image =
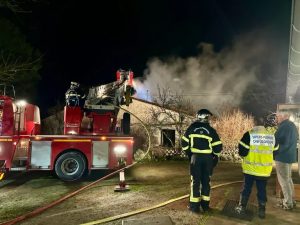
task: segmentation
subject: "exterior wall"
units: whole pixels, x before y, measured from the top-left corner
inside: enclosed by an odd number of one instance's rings
[[[137,100],[138,99],[133,99],[131,104],[128,106],[123,106],[121,107],[127,110],[131,113],[132,113],[131,118],[131,127],[134,128],[134,127],[139,125],[140,123],[140,121],[135,117],[138,117],[143,123],[147,124],[150,119],[149,113],[153,105],[146,102]],[[158,146],[160,143],[160,138],[161,138],[159,130],[156,130],[154,134],[154,140],[151,141]],[[118,121],[121,121],[122,117],[123,119],[123,114],[127,111],[121,110],[120,110],[118,114]]]
[[[300,103],[299,89],[299,84],[300,78],[299,80],[300,70],[300,32],[299,34],[300,26],[300,0],[292,0],[291,16],[290,33],[289,53],[288,64],[287,78],[286,95],[286,102],[290,103],[297,102],[295,103]]]
[[[153,103],[138,99],[133,98],[133,99],[132,103],[128,106],[123,106],[121,107],[127,110],[133,114],[131,117],[131,125],[133,126],[140,123],[133,115],[137,116],[138,118],[144,122],[144,123],[149,124],[151,120],[150,115],[151,111],[155,110],[159,110],[159,106]],[[175,122],[169,119],[167,119],[162,116],[162,117],[157,119],[160,121],[165,121],[156,126],[158,126],[162,129],[171,129],[175,130],[175,140],[177,140],[180,138],[178,133],[174,125],[171,125]],[[154,132],[154,139],[155,137],[154,143],[157,143],[157,145],[161,145],[162,133],[161,135],[160,129],[157,128]],[[173,114],[176,119],[178,120],[178,116],[179,116],[177,112],[170,110],[165,110],[169,113]],[[121,120],[125,111],[121,109],[118,115],[118,120]],[[191,120],[187,120],[186,122],[188,126],[191,122]]]
[[[144,101],[136,100],[138,99],[133,99],[131,104],[128,106],[123,106],[121,107],[127,110],[131,113],[137,116],[140,120],[145,121],[143,122],[149,121],[150,117],[149,116],[149,111],[150,111],[152,107],[158,107]],[[133,115],[131,118],[131,123],[134,124],[139,123],[138,119],[136,119]],[[122,117],[125,111],[124,110],[120,110],[118,115],[118,119],[122,119]]]

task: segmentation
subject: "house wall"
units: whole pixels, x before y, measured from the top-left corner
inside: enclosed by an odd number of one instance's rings
[[[160,107],[157,105],[153,103],[138,99],[133,99],[131,104],[128,106],[123,106],[121,107],[125,109],[132,113],[131,118],[131,124],[133,127],[141,122],[134,116],[137,116],[143,123],[147,124],[151,123],[151,111],[155,110],[158,111]],[[175,122],[169,119],[167,119],[162,117],[158,120],[163,121],[165,122],[157,126],[163,129],[171,129],[175,130],[175,139],[177,140],[180,138],[178,133],[176,130],[175,126],[171,124]],[[152,141],[157,145],[161,145],[162,134],[159,128],[155,129],[154,130],[154,136],[155,140]],[[168,113],[172,113],[177,119],[178,121],[179,114],[176,112],[171,110],[167,110]],[[121,120],[125,111],[121,109],[118,115],[118,120]],[[188,126],[191,122],[191,120],[187,120],[186,123]],[[176,143],[178,144],[178,140]]]

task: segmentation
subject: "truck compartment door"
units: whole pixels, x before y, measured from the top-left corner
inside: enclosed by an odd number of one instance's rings
[[[31,156],[31,169],[50,169],[51,157],[51,141],[32,141]]]
[[[106,168],[108,167],[109,157],[109,142],[107,141],[93,141],[93,143],[92,166],[94,168]]]

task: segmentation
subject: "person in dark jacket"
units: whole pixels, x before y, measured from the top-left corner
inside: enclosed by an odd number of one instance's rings
[[[240,141],[238,146],[239,154],[242,158],[242,168],[244,175],[244,179],[243,190],[241,191],[239,205],[235,209],[236,213],[241,214],[245,214],[248,201],[252,188],[254,182],[256,183],[258,204],[259,208],[258,213],[259,218],[264,219],[265,217],[265,206],[267,201],[267,197],[266,190],[267,180],[271,174],[273,162],[273,156],[274,152],[278,150],[278,145],[275,138],[274,134],[274,130],[272,129],[276,124],[269,121],[267,116],[264,122],[264,126],[255,126],[249,131],[245,133]]]
[[[209,121],[209,117],[212,116],[212,113],[206,109],[202,109],[197,112],[197,120],[189,126],[182,138],[182,150],[185,151],[190,161],[191,185],[191,191],[189,201],[189,209],[193,212],[200,213],[200,205],[204,212],[209,211],[210,195],[210,178],[213,171],[213,167],[217,164],[220,153],[222,149],[222,143],[215,129],[210,126]]]
[[[294,123],[289,120],[290,115],[288,111],[282,111],[277,113],[277,117],[279,125],[277,130],[275,134],[276,139],[278,140],[279,146],[278,154],[275,155],[275,162],[278,181],[281,187],[284,198],[279,202],[278,206],[285,210],[289,210],[293,209],[296,205],[295,197],[294,186],[292,178],[292,163],[297,162],[297,143],[299,135],[297,128]]]

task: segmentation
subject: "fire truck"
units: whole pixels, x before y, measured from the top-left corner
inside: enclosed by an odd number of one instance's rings
[[[131,97],[134,93],[133,84],[133,71],[118,70],[116,74],[117,78],[115,82],[90,88],[83,105],[70,105],[66,104],[64,108],[64,129],[62,135],[49,135],[41,134],[41,125],[40,114],[38,106],[20,101],[16,101],[13,97],[6,95],[6,85],[0,99],[0,178],[1,180],[6,172],[13,171],[52,170],[61,179],[65,181],[72,181],[80,179],[84,174],[88,173],[92,170],[105,169],[116,169],[133,163],[133,137],[129,136],[130,128],[130,115],[124,112],[120,127],[116,126],[119,122],[116,117],[121,106],[131,104]]]

